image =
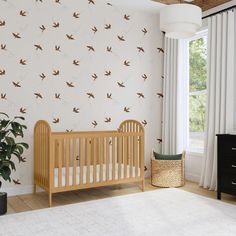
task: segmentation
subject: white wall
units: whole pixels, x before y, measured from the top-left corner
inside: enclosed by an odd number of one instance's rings
[[[6,50],[0,50],[0,70],[5,70],[5,75],[0,75],[0,94],[6,94],[6,99],[0,99],[0,110],[12,116],[24,114],[28,128],[24,140],[30,144],[30,149],[24,154],[28,162],[17,165],[17,170],[11,177],[20,180],[21,185],[15,186],[14,184],[4,183],[4,188],[11,194],[31,192],[32,188],[33,164],[33,128],[36,121],[40,119],[47,120],[54,131],[77,130],[101,130],[116,129],[123,120],[132,118],[141,121],[148,121],[145,128],[146,142],[145,150],[146,164],[149,168],[151,148],[160,149],[157,139],[161,137],[162,100],[156,93],[162,93],[162,84],[163,54],[156,49],[163,47],[163,35],[158,29],[158,4],[150,6],[148,1],[139,1],[136,7],[135,1],[109,1],[113,6],[107,5],[108,1],[98,0],[93,4],[88,4],[88,0],[61,0],[59,4],[54,1],[8,0],[9,1],[0,1],[0,20],[5,21],[5,25],[0,26],[0,44],[6,45]],[[44,50],[36,50],[34,44],[40,44]],[[123,82],[126,87],[121,89],[116,82]],[[86,94],[90,92],[95,95],[95,99],[89,98]],[[146,98],[138,98],[137,92],[142,92]],[[15,38],[12,33],[20,33],[21,39]],[[79,66],[72,65],[73,60],[79,60]],[[91,76],[94,72],[99,77],[94,81]],[[55,51],[55,45],[60,45],[61,52]],[[54,70],[60,70],[58,77],[53,75]],[[75,87],[71,88],[67,86],[66,82],[73,83]],[[52,27],[54,22],[59,22],[59,28]],[[26,60],[26,66],[19,63],[20,59]],[[130,61],[130,66],[124,66],[124,60]],[[60,93],[61,99],[55,99],[55,93]],[[106,93],[112,93],[112,100],[106,97]],[[130,107],[130,113],[124,112],[124,107]],[[15,87],[12,82],[19,82],[21,87]],[[36,98],[34,93],[40,93],[43,98]],[[87,50],[90,45],[94,47],[95,52]],[[112,118],[110,123],[104,122],[106,117]],[[79,13],[79,18],[72,17],[74,12]],[[72,112],[74,107],[79,108],[79,113]],[[95,119],[98,124],[94,129],[92,123]],[[105,29],[105,24],[111,24],[111,29]],[[69,40],[66,35],[73,35],[74,40]],[[120,41],[117,36],[124,36],[125,41]],[[112,52],[107,52],[107,46],[112,46]],[[144,52],[138,52],[137,47],[143,47]],[[105,71],[111,71],[111,76],[105,76]],[[53,124],[54,118],[59,118],[59,123]],[[26,17],[19,14],[21,10],[26,12]],[[42,80],[39,75],[45,73],[46,78]],[[25,114],[20,113],[21,108],[27,109]],[[130,20],[123,19],[125,14],[130,16]],[[91,30],[94,26],[99,30],[95,33]],[[46,28],[43,32],[40,28],[43,24]],[[142,32],[144,28],[148,29],[146,35]],[[142,77],[143,73],[147,75],[146,81]]]

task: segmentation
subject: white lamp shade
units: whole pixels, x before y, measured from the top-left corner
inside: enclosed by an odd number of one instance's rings
[[[189,4],[173,4],[166,7],[165,7],[160,10],[160,29],[166,33],[166,37],[178,39],[188,38],[193,36],[201,26],[202,24],[202,12],[201,8],[195,5]]]

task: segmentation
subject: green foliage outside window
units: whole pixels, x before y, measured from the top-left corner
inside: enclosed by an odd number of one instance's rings
[[[206,38],[200,38],[189,43],[189,76],[190,80],[189,85],[189,90],[190,94],[189,99],[189,118],[190,132],[203,132],[205,123],[206,103],[206,92],[207,70],[207,45]]]

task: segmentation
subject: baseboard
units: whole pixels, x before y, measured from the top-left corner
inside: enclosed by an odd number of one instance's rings
[[[201,176],[190,173],[186,173],[185,177],[187,178],[185,179],[193,182],[199,183],[200,179],[200,177]]]
[[[33,193],[33,185],[27,185],[23,186],[19,185],[20,186],[9,187],[5,187],[1,188],[1,192],[7,192],[8,196],[11,196],[20,195]]]

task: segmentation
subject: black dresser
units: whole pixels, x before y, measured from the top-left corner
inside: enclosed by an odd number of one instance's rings
[[[218,157],[217,164],[217,172],[218,170],[217,179],[217,198],[221,200],[221,192],[230,194],[235,195],[236,195],[236,135],[224,134],[218,134],[217,137],[217,153]]]

